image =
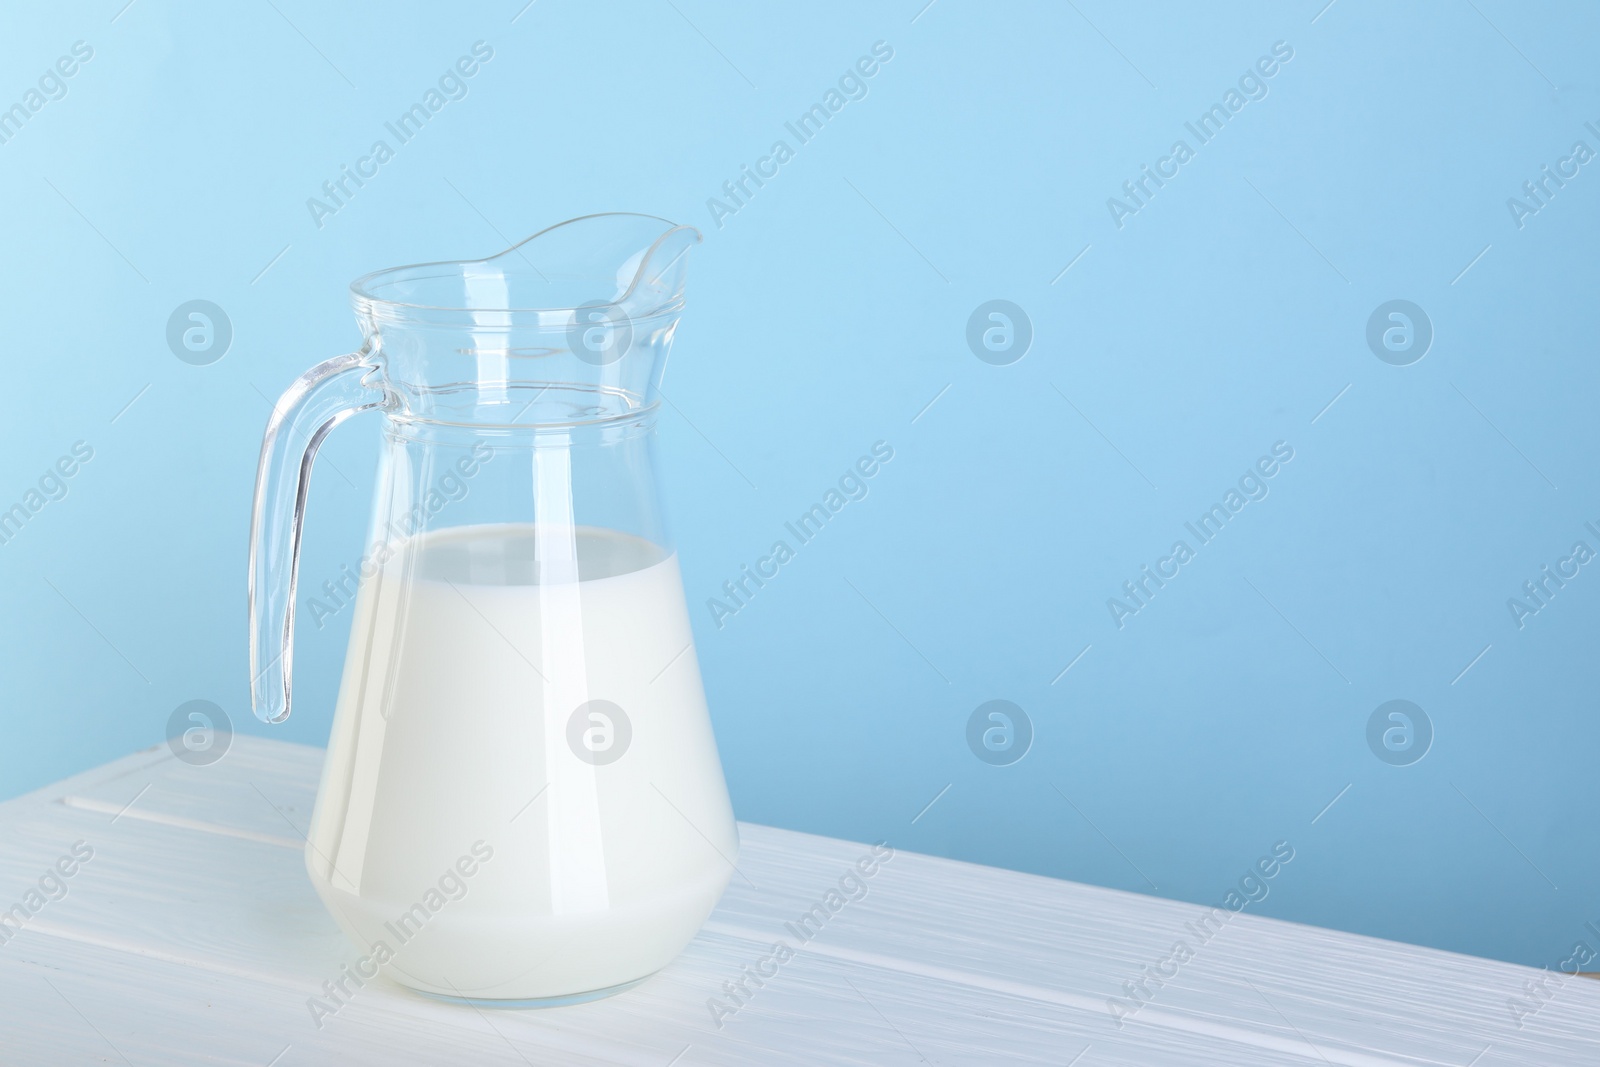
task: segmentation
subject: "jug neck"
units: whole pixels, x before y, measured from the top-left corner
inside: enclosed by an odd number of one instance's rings
[[[387,323],[370,332],[362,354],[378,372],[374,381],[387,395],[386,410],[397,421],[435,423],[515,430],[545,428],[554,430],[583,425],[650,418],[660,403],[660,387],[677,324],[676,314],[646,320],[578,327],[571,322],[558,330],[542,327]],[[615,345],[613,358],[592,359],[585,342],[601,352]]]
[[[596,414],[585,404],[589,396],[565,391],[561,384],[543,391],[515,386],[507,392],[507,404],[482,401],[468,411],[468,397],[456,396],[450,402],[460,410],[444,411],[437,402],[428,417],[420,417],[390,404],[383,409],[382,436],[394,445],[451,448],[471,447],[480,441],[495,449],[588,449],[624,445],[653,438],[660,406],[658,402],[630,408],[621,398],[608,398],[617,410],[612,414]]]

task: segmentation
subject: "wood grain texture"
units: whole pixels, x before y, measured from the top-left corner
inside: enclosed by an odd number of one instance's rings
[[[1106,1007],[1144,967],[1164,957],[1202,907],[898,851],[866,881],[866,896],[843,905],[808,939],[794,927],[870,847],[743,823],[740,870],[706,928],[676,962],[635,989],[594,1004],[531,1011],[485,1010],[433,1001],[376,978],[319,1027],[307,1002],[358,955],[324,911],[305,875],[301,850],[323,756],[318,749],[240,736],[220,763],[195,768],[153,748],[0,806],[0,910],[15,904],[80,840],[95,852],[0,950],[0,1064],[275,1064],[626,1064],[647,1067],[753,1064],[987,1064],[1391,1067],[1395,1065],[1600,1064],[1600,983],[1564,977],[1519,1028],[1509,1006],[1542,971],[1250,916],[1235,916],[1120,1026]],[[708,1005],[782,941],[795,953],[720,1025]]]

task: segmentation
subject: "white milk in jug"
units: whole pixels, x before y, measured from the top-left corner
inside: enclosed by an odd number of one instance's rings
[[[500,524],[454,528],[420,535],[400,545],[357,595],[349,650],[307,851],[307,866],[320,895],[365,954],[355,968],[364,977],[377,968],[404,984],[440,995],[503,1000],[544,999],[608,989],[654,973],[680,951],[706,919],[732,873],[737,854],[736,831],[708,717],[675,556],[639,537],[595,528]]]

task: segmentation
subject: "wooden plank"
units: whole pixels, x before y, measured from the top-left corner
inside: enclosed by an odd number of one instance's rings
[[[355,956],[308,885],[299,841],[315,793],[321,750],[240,736],[221,763],[196,768],[153,749],[0,806],[0,908],[22,892],[80,839],[96,854],[0,952],[0,1063],[92,1061],[112,1043],[135,1063],[267,1062],[287,1045],[280,1067],[302,1062],[521,1062],[691,1064],[961,1062],[1067,1063],[1088,1048],[1082,1064],[1453,1064],[1575,1063],[1600,1061],[1600,984],[1570,978],[1519,1030],[1507,1004],[1538,971],[1243,915],[1233,919],[1120,1027],[1106,1002],[1172,948],[1200,907],[898,851],[858,885],[866,893],[830,913],[824,902],[868,846],[744,824],[740,871],[706,928],[679,960],[635,990],[594,1004],[539,1011],[479,1011],[423,998],[376,979],[318,1028],[306,1003]],[[781,939],[796,952],[737,1009],[724,984],[738,980]],[[821,917],[819,930],[799,923],[807,913]],[[49,1058],[48,1048],[72,1049],[66,1060]]]
[[[66,941],[17,955],[0,951],[0,986],[7,994],[0,1061],[9,1064],[127,1061],[177,1067],[215,1063],[266,1064],[283,1052],[277,1067],[334,1062],[389,1064],[489,1063],[636,1064],[645,1067],[718,1065],[801,1064],[877,1065],[916,1062],[1062,1064],[1091,1047],[1082,1067],[1180,1062],[1205,1067],[1310,1067],[1323,1061],[1312,1057],[1267,1055],[1251,1047],[1218,1043],[1204,1047],[1162,1033],[1147,1041],[1117,1034],[1097,1041],[1075,1032],[1045,1005],[999,997],[935,1015],[921,986],[898,986],[892,974],[797,960],[764,1002],[758,1001],[720,1031],[700,1021],[691,997],[647,984],[610,1002],[539,1011],[483,1012],[387,990],[365,992],[319,1031],[312,1026],[301,1004],[279,987]]]

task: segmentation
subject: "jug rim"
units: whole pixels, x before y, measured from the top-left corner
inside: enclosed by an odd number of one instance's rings
[[[626,290],[610,303],[618,307],[627,304],[639,292],[657,251],[676,235],[693,236],[671,261],[650,272],[658,279],[691,248],[704,240],[698,228],[649,214],[634,212],[597,212],[555,223],[489,256],[472,259],[426,261],[385,268],[364,274],[349,284],[352,301],[359,312],[374,313],[382,309],[394,309],[396,319],[419,319],[429,312],[453,314],[489,314],[568,317],[584,305],[551,304],[504,307],[477,306],[465,301],[455,303],[417,302],[379,295],[378,289],[386,283],[442,277],[475,265],[490,263],[519,252],[526,245],[565,227],[605,219],[636,219],[657,222],[665,227],[643,252]],[[637,320],[681,311],[683,301],[681,287],[675,287],[660,303],[630,313],[628,317]]]

